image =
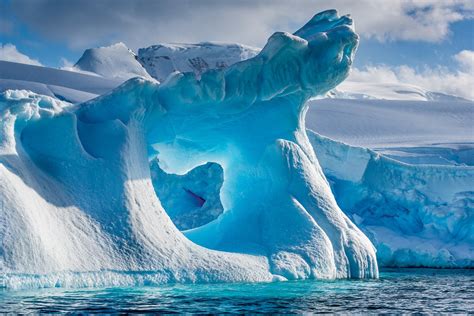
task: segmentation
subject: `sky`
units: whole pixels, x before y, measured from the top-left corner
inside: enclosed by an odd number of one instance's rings
[[[0,59],[17,61],[53,67],[69,67],[79,59],[84,49],[112,44],[121,41],[133,50],[162,42],[191,43],[206,41],[237,42],[258,47],[264,46],[267,38],[275,31],[295,31],[316,13],[331,8],[337,9],[340,14],[351,14],[355,22],[355,27],[361,38],[354,65],[355,70],[351,76],[354,80],[402,81],[409,84],[421,84],[425,89],[458,95],[473,100],[474,73],[474,0],[305,0],[194,0],[68,0],[0,0]]]

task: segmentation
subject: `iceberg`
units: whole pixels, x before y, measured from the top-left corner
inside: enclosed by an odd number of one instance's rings
[[[366,234],[377,248],[377,258],[380,266],[389,267],[474,268],[474,192],[473,187],[474,167],[468,166],[430,165],[426,164],[412,165],[397,161],[368,149],[347,145],[308,131],[309,137],[338,203],[345,212]]]
[[[308,139],[304,125],[308,99],[316,95],[323,95],[347,77],[358,41],[349,16],[339,17],[334,9],[317,14],[295,34],[280,32],[274,33],[257,56],[224,69],[208,70],[198,77],[193,73],[174,73],[161,84],[141,78],[131,79],[111,92],[85,103],[75,105],[26,91],[6,91],[0,97],[0,194],[1,208],[0,221],[2,282],[8,287],[47,286],[86,286],[175,282],[262,281],[315,278],[376,278],[378,273],[374,246],[339,208]],[[158,159],[160,167],[167,172],[183,174],[207,162],[216,162],[224,169],[220,198],[224,211],[213,220],[183,233],[174,225],[154,190],[149,164],[152,159]]]
[[[349,217],[369,238],[377,249],[377,260],[380,267],[474,268],[474,193],[473,189],[474,167],[464,166],[417,164],[407,164],[366,148],[352,146],[320,135],[308,129],[307,134],[338,204]],[[182,176],[167,174],[160,169],[157,163],[152,163],[152,180],[155,186],[155,191],[162,201],[180,201],[179,205],[170,203],[166,211],[173,214],[172,219],[182,230],[193,228],[196,222],[209,222],[217,218],[223,211],[219,198],[219,190],[222,184],[223,173],[218,164],[210,163],[196,168]],[[200,206],[196,202],[196,195],[206,202]],[[199,182],[194,179],[204,179]]]

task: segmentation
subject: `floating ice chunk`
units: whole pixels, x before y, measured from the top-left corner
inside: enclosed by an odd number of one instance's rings
[[[374,246],[339,208],[311,147],[304,128],[305,102],[312,96],[325,93],[346,78],[358,40],[347,17],[338,18],[335,14],[329,19],[313,19],[303,38],[287,33],[274,33],[258,56],[224,69],[206,71],[198,78],[192,73],[176,73],[161,84],[143,79],[132,79],[108,94],[80,105],[45,111],[43,97],[13,99],[4,93],[1,100],[2,118],[0,164],[0,199],[4,204],[0,220],[2,231],[2,269],[9,275],[110,270],[119,271],[156,271],[164,281],[268,281],[274,279],[325,278],[355,278],[378,277]],[[153,191],[148,160],[157,157],[168,172],[183,173],[208,161],[220,163],[225,173],[221,194],[224,211],[216,220],[182,234],[173,224]],[[28,110],[36,101],[41,109],[39,115],[26,117],[10,110],[19,105]]]

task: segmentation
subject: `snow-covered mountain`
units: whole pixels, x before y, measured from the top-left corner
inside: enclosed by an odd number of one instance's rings
[[[122,80],[126,80],[135,77],[143,77],[149,79],[150,77],[147,72],[137,60],[137,56],[123,43],[120,42],[110,46],[87,49],[82,56],[77,62],[74,67],[80,70],[95,73],[106,78]]]
[[[260,49],[244,45],[233,43],[229,44],[223,43],[217,43],[205,42],[196,44],[159,44],[144,48],[138,49],[138,59],[152,77],[160,81],[164,81],[170,73],[175,71],[186,72],[193,72],[198,76],[208,69],[214,69],[225,68],[237,62],[253,57],[259,53]]]

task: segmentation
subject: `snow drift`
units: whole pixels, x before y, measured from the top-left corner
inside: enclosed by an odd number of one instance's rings
[[[86,101],[91,99],[97,96],[108,92],[120,85],[124,81],[108,79],[93,75],[38,66],[16,63],[12,62],[0,61],[0,91],[2,92],[10,89],[29,90],[39,94],[53,97],[59,100],[75,103]]]
[[[358,40],[349,17],[340,17],[332,10],[318,14],[294,35],[276,32],[256,57],[221,70],[209,70],[197,78],[194,73],[176,73],[161,84],[141,79],[133,79],[106,95],[77,106],[23,91],[8,91],[1,96],[0,181],[2,256],[3,281],[7,287],[124,284],[159,282],[234,281],[268,281],[274,279],[378,277],[374,246],[338,207],[311,147],[304,126],[307,99],[333,88],[347,76]],[[205,162],[218,162],[225,174],[220,196],[225,211],[214,221],[186,232],[186,237],[175,227],[154,193],[148,160],[156,156],[166,171],[184,173]]]

